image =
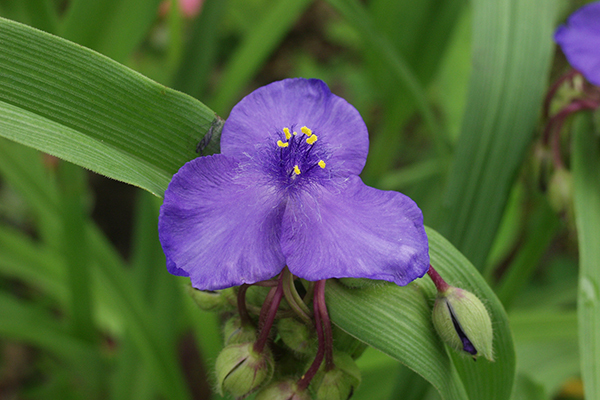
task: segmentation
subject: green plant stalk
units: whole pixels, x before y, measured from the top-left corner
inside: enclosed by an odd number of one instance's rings
[[[86,175],[84,170],[70,163],[62,162],[59,166],[59,184],[62,190],[61,214],[62,218],[62,249],[65,257],[67,268],[67,283],[70,294],[70,305],[72,329],[75,336],[85,341],[94,343],[96,337],[95,326],[92,314],[92,295],[89,257],[85,227],[87,214],[85,208]]]
[[[538,198],[534,207],[534,213],[531,218],[530,226],[523,241],[523,244],[519,251],[500,281],[496,290],[496,293],[506,309],[509,309],[516,298],[525,287],[538,266],[540,261],[558,230],[560,226],[560,222],[555,213],[548,205],[545,198]]]
[[[600,366],[598,362],[600,358],[600,142],[595,134],[590,114],[579,115],[576,121],[573,153],[574,202],[580,258],[579,265],[578,313],[579,333],[579,344],[581,351],[581,370],[586,399],[600,399]]]

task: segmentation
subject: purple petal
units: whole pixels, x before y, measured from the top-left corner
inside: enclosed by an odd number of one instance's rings
[[[559,27],[555,33],[554,39],[560,46],[563,52],[571,65],[585,76],[587,80],[595,85],[600,86],[600,2],[594,2],[580,8],[569,17],[566,24]]]
[[[248,168],[242,169],[236,160],[222,155],[196,158],[184,165],[173,178],[166,192],[159,219],[159,237],[168,261],[168,270],[175,275],[189,275],[193,286],[201,290],[215,290],[268,279],[278,274],[285,264],[280,245],[281,220],[283,211],[281,195],[268,184],[260,173]]]
[[[368,150],[368,132],[363,120],[357,110],[343,99],[331,93],[326,84],[316,79],[309,80],[297,78],[279,81],[257,89],[239,102],[232,110],[224,126],[221,139],[221,150],[223,154],[238,158],[245,154],[251,154],[261,146],[276,146],[277,140],[281,138],[281,131],[286,127],[300,132],[301,127],[308,126],[318,137],[319,142],[329,153],[327,166],[339,176],[347,176],[351,174],[359,174],[364,166]]]
[[[282,229],[282,248],[291,272],[299,277],[312,281],[330,278],[353,277],[386,280],[402,286],[425,274],[429,267],[428,244],[421,211],[411,199],[397,192],[383,191],[366,186],[356,175],[346,179],[333,180],[329,186],[314,186],[309,190],[298,191],[290,196],[283,218]]]

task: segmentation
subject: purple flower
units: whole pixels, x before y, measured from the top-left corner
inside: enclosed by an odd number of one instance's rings
[[[596,1],[580,8],[569,17],[566,24],[559,27],[556,31],[554,36],[555,40],[560,46],[567,59],[571,65],[585,76],[588,81],[597,86],[600,86],[600,1]]]
[[[184,165],[173,178],[166,192],[159,219],[159,235],[167,260],[168,269],[172,274],[190,277],[194,287],[203,290],[215,290],[269,279],[279,274],[286,264],[294,275],[312,281],[338,277],[357,277],[386,280],[402,286],[425,274],[429,267],[428,244],[421,211],[411,199],[397,192],[379,190],[366,186],[358,176],[364,166],[368,150],[368,135],[366,127],[357,110],[341,98],[332,94],[321,80],[287,79],[260,88],[250,94],[234,107],[223,128],[220,154],[197,158]]]

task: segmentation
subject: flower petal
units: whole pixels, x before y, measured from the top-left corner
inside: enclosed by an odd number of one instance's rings
[[[203,290],[215,290],[268,279],[278,274],[285,265],[279,242],[283,209],[281,195],[265,182],[259,172],[240,168],[237,160],[221,155],[196,158],[184,165],[173,178],[166,192],[159,219],[159,237],[167,258],[168,271],[176,275],[190,276],[194,287]]]
[[[357,110],[343,99],[331,93],[326,84],[318,79],[303,79],[297,78],[275,82],[254,91],[239,102],[232,110],[224,126],[221,139],[221,154],[237,157],[250,153],[262,146],[276,146],[277,140],[281,139],[281,132],[287,127],[300,133],[302,127],[307,125],[318,137],[319,144],[325,148],[329,154],[327,164],[329,169],[336,172],[337,176],[346,176],[360,173],[364,167],[368,150],[368,132],[363,120]]]
[[[569,17],[566,24],[561,26],[556,30],[554,38],[559,45],[571,65],[585,76],[587,80],[595,85],[600,86],[600,2],[596,1],[580,8]]]
[[[425,274],[429,267],[428,244],[421,211],[410,198],[397,192],[383,191],[366,186],[357,175],[348,179],[332,181],[329,186],[314,186],[309,190],[297,191],[288,200],[282,223],[282,249],[291,272],[299,277],[312,281],[330,278],[353,277],[386,280],[402,286]]]

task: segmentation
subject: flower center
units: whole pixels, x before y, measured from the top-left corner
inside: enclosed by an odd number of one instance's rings
[[[281,139],[276,142],[280,152],[279,163],[286,176],[292,180],[301,175],[311,174],[319,170],[325,169],[326,165],[325,161],[319,157],[318,145],[317,146],[318,136],[309,128],[304,126],[300,129],[300,133],[291,130],[287,127],[283,128]]]

